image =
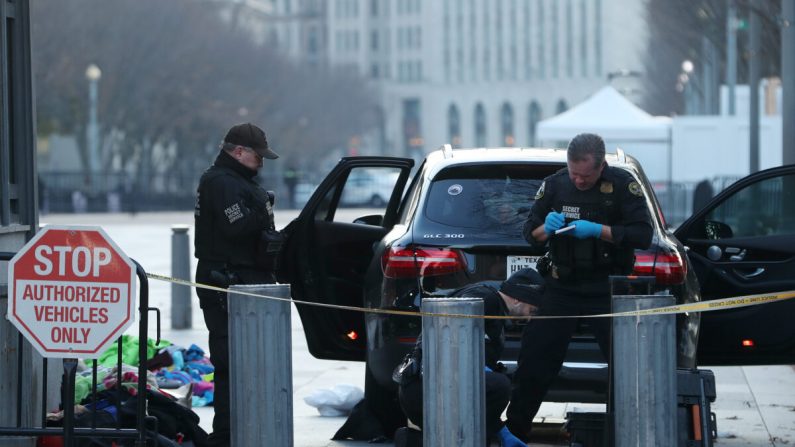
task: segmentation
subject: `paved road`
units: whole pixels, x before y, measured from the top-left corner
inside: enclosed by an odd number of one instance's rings
[[[714,445],[734,447],[783,446],[795,445],[795,367],[788,365],[783,366],[721,367],[711,368],[716,374],[718,400],[712,405],[717,417],[719,437]],[[304,403],[303,398],[315,390],[345,383],[363,387],[363,364],[355,362],[326,361],[313,358],[308,352],[300,320],[294,310],[292,321],[295,447],[345,446],[361,446],[366,444],[355,442],[333,442],[329,440],[345,418],[319,416],[316,410]],[[41,217],[41,223],[98,225],[103,227],[112,239],[131,257],[137,260],[149,272],[170,275],[171,267],[170,246],[171,224],[193,224],[192,213],[143,213],[132,216],[125,214],[46,215]],[[200,310],[197,305],[193,306],[193,330],[170,330],[170,284],[152,281],[150,285],[150,304],[162,310],[163,338],[185,346],[194,343],[207,349],[207,336]],[[567,411],[577,410],[590,411],[597,407],[579,404],[544,404],[539,415],[554,421],[560,421]],[[296,211],[277,211],[277,226],[282,227],[295,217]],[[202,424],[208,431],[211,426],[212,408],[198,408]],[[342,215],[351,222],[356,216],[368,214],[367,210],[351,210]]]

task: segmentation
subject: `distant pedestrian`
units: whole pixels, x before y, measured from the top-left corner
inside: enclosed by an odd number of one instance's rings
[[[275,282],[275,265],[281,240],[275,229],[272,196],[255,181],[258,170],[263,166],[263,159],[275,159],[279,156],[269,148],[264,131],[252,123],[234,125],[226,135],[220,147],[220,151],[212,166],[202,175],[198,186],[195,210],[195,256],[199,259],[195,276],[197,282],[225,288],[234,284],[266,284]],[[209,345],[211,360],[215,368],[214,410],[213,431],[208,440],[210,446],[230,446],[229,354],[227,294],[197,287],[197,293],[209,333]]]
[[[299,174],[297,170],[292,166],[288,166],[285,170],[283,174],[283,181],[287,189],[288,207],[293,210],[296,206],[296,199],[295,194],[297,185],[299,178]]]

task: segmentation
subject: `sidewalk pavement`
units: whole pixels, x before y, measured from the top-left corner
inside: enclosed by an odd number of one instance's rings
[[[790,365],[777,366],[727,367],[701,367],[713,370],[716,376],[717,400],[711,408],[717,414],[718,433],[715,446],[741,447],[778,446],[795,445],[795,368]],[[294,446],[299,447],[344,446],[363,446],[361,442],[333,442],[329,440],[344,421],[344,417],[320,417],[315,408],[304,403],[303,398],[316,389],[324,388],[329,389],[338,384],[352,384],[363,388],[364,364],[360,362],[350,362],[319,360],[309,355],[298,312],[293,308],[292,318],[294,421]],[[148,272],[166,274],[171,272],[170,255],[171,224],[193,224],[193,215],[188,212],[171,213],[143,213],[133,216],[127,214],[47,215],[41,217],[42,223],[62,224],[89,224],[101,226],[127,254],[140,262]],[[170,284],[158,281],[150,281],[150,306],[159,307],[162,312],[162,338],[186,347],[194,342],[207,351],[207,334],[200,309],[194,295],[192,310],[194,330],[177,330],[167,329],[170,325]],[[548,404],[541,406],[539,417],[552,421],[561,421],[567,411],[599,411],[581,404]],[[209,433],[212,423],[212,407],[196,408],[201,418],[201,424]],[[297,215],[297,211],[277,210],[277,226],[281,228]],[[154,328],[150,328],[150,337],[155,336]],[[192,272],[196,261],[192,259]],[[363,212],[353,209],[354,214]]]
[[[795,366],[705,367],[716,373],[717,399],[711,408],[717,415],[718,436],[715,446],[739,447],[782,446],[795,445]],[[330,389],[339,384],[350,384],[363,388],[364,364],[360,362],[317,360],[309,354],[300,319],[294,307],[292,313],[294,447],[321,447],[364,446],[364,442],[342,442],[329,440],[344,422],[346,417],[321,417],[316,409],[304,403],[303,398],[318,389]],[[604,405],[582,404],[544,403],[535,422],[562,423],[568,411],[604,411]],[[183,346],[194,343],[206,350],[207,334],[206,329],[176,330],[167,329],[161,332],[162,338]],[[210,433],[212,425],[213,407],[194,408],[201,418],[201,426]],[[194,327],[202,327],[202,321],[194,322]],[[530,444],[540,446],[546,444]]]

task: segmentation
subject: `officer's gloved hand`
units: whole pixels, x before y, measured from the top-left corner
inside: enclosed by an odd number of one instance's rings
[[[509,431],[507,427],[503,427],[498,433],[502,447],[526,447],[526,444]]]
[[[487,366],[484,366],[484,372],[493,372],[492,369]]]
[[[570,223],[576,227],[570,232],[578,239],[595,238],[599,238],[601,235],[602,225],[600,224],[585,220],[577,220]]]
[[[565,225],[565,217],[563,213],[552,211],[546,216],[544,225],[544,229],[547,234],[553,234],[557,230],[561,228]]]

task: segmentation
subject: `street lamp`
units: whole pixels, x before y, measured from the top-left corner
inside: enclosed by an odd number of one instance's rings
[[[96,186],[96,177],[99,172],[100,161],[99,156],[99,131],[97,119],[97,109],[98,83],[102,74],[100,69],[96,64],[91,64],[86,68],[85,76],[89,83],[89,119],[87,127],[88,156],[90,175],[93,186]]]

